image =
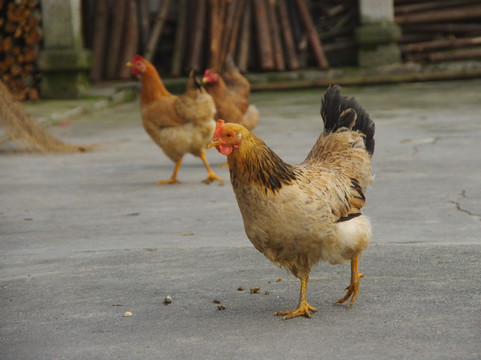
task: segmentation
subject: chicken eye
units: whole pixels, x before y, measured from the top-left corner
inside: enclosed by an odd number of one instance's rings
[[[225,135],[229,138],[231,138],[233,135],[233,133],[231,132],[229,132]]]

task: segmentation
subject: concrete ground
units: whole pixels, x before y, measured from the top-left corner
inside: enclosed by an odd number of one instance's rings
[[[345,293],[350,274],[349,266],[321,264],[312,271],[308,291],[309,302],[319,310],[311,319],[299,318],[286,321],[272,315],[275,311],[293,308],[298,303],[299,281],[264,258],[248,241],[228,178],[228,170],[220,167],[226,159],[212,149],[207,156],[218,174],[227,180],[224,185],[200,183],[206,174],[200,160],[188,155],[179,173],[182,185],[158,186],[156,181],[170,177],[173,165],[150,140],[141,127],[138,103],[132,102],[93,112],[48,130],[59,138],[73,143],[96,144],[94,152],[63,155],[46,155],[5,152],[0,154],[0,251],[0,359],[392,359],[481,359],[481,116],[481,80],[475,80],[350,88],[343,89],[346,95],[355,96],[376,121],[376,149],[373,159],[375,180],[368,192],[365,213],[372,218],[374,237],[359,266],[365,274],[354,308],[332,304]],[[322,129],[318,108],[323,89],[282,92],[254,93],[251,100],[262,113],[256,133],[287,162],[302,161]],[[46,102],[28,107],[32,113],[54,112],[73,103]],[[172,304],[164,305],[166,295],[172,296]],[[259,287],[259,293],[251,294],[249,289]]]

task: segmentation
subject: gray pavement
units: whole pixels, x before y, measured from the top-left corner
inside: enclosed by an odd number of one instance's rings
[[[272,315],[275,311],[293,308],[297,303],[299,281],[273,265],[254,249],[246,237],[226,169],[220,167],[226,159],[213,150],[207,155],[216,172],[227,179],[224,185],[200,183],[206,174],[200,160],[188,155],[180,171],[181,185],[159,186],[155,182],[169,177],[174,166],[150,140],[141,127],[138,103],[132,102],[91,112],[72,120],[71,126],[50,126],[51,133],[70,142],[96,145],[91,153],[60,155],[18,154],[7,152],[0,154],[0,307],[0,359],[292,359],[334,358],[369,359],[481,359],[481,192],[478,187],[481,182],[481,80],[344,88],[345,95],[355,96],[377,122],[376,151],[373,158],[375,181],[367,193],[368,204],[365,211],[373,223],[374,237],[359,266],[365,274],[356,304],[350,309],[332,303],[343,295],[349,280],[349,266],[321,264],[312,271],[308,291],[309,302],[319,310],[311,319],[299,318],[286,321]],[[324,89],[255,93],[251,97],[262,114],[256,133],[287,162],[298,162],[304,158],[320,132],[319,102]],[[47,103],[28,107],[33,114],[56,113],[63,104]],[[168,293],[174,299],[168,306],[162,302]],[[251,294],[249,288],[260,287],[260,294]],[[219,310],[213,299],[219,300],[226,310]]]

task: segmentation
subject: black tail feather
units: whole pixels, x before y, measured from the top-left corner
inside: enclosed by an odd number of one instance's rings
[[[375,124],[370,118],[368,113],[362,108],[354,98],[350,98],[341,95],[341,88],[337,85],[333,85],[328,88],[322,99],[321,106],[321,114],[324,124],[324,132],[329,133],[333,132],[342,127],[346,127],[354,131],[358,131],[365,135],[364,141],[366,146],[366,149],[371,156],[374,152],[375,144],[374,136],[375,132]]]

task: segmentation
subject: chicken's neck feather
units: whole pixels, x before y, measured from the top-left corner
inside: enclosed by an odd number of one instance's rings
[[[228,157],[229,166],[232,184],[235,186],[250,185],[254,184],[264,187],[266,194],[269,190],[275,193],[281,189],[283,185],[289,185],[296,180],[299,174],[297,170],[291,165],[286,163],[259,138],[251,133],[249,135],[243,136],[241,146],[233,151]]]
[[[165,87],[157,71],[152,67],[148,67],[146,72],[142,75],[141,79],[142,83],[141,96],[141,104],[148,104],[164,96],[173,96]]]

